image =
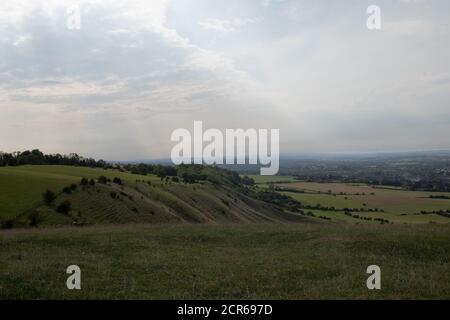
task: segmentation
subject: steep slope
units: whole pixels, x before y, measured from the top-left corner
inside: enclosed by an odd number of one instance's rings
[[[48,225],[69,224],[150,223],[244,223],[306,221],[306,218],[295,214],[285,212],[279,208],[251,198],[240,192],[228,186],[217,186],[208,182],[192,184],[172,183],[151,183],[139,181],[138,182],[119,185],[112,183],[81,187],[69,194],[64,193],[58,196],[54,206],[41,205],[27,212],[24,217],[33,213],[38,215],[41,219],[40,224]],[[55,209],[58,205],[67,200],[71,203],[71,211],[67,214],[58,213]]]
[[[207,223],[211,224],[226,223],[246,223],[316,221],[312,218],[289,212],[291,208],[287,207],[282,208],[278,205],[258,196],[258,192],[244,185],[237,174],[229,171],[212,167],[182,165],[177,168],[178,178],[159,178],[154,175],[137,175],[109,169],[108,170],[60,166],[25,166],[3,170],[3,175],[8,178],[2,186],[6,194],[14,194],[14,198],[0,198],[4,205],[18,203],[22,206],[9,206],[12,219],[2,220],[2,227],[31,226],[107,224],[140,223]],[[58,197],[50,204],[45,204],[41,195],[46,189],[51,189]],[[81,184],[81,178],[87,178],[97,181],[91,184],[86,181]],[[65,204],[67,209],[61,210],[60,205]]]

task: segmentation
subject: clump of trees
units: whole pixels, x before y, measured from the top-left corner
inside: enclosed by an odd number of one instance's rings
[[[62,191],[64,192],[62,193],[70,194],[74,191],[77,190],[78,186],[76,184],[72,184],[69,186],[64,187]]]
[[[254,179],[247,176],[245,176],[241,178],[241,183],[245,185],[252,186],[256,185],[255,184],[255,183]]]
[[[158,176],[162,180],[166,178],[166,177],[177,176],[177,171],[176,167],[172,166],[166,166],[158,164],[156,165],[152,164],[140,163],[138,164],[126,164],[121,167],[121,171],[126,171],[130,172],[134,174],[144,175],[153,174]]]
[[[273,204],[286,209],[290,211],[297,212],[304,212],[301,210],[303,207],[302,203],[289,196],[270,190],[266,190],[260,191],[255,194],[256,198],[262,201]]]
[[[91,179],[87,180],[89,179],[83,177],[80,181],[80,184],[82,187],[93,186],[96,184],[95,180],[91,178]]]
[[[60,203],[60,204],[56,206],[56,211],[59,213],[66,215],[70,212],[71,208],[71,203],[69,200],[65,200]],[[56,195],[53,191],[49,190],[47,190],[42,195],[44,203],[48,206],[52,206],[56,199]],[[40,221],[40,217],[38,213],[31,212],[30,216],[28,217],[30,222],[30,225],[35,226]],[[69,194],[73,191],[73,187],[77,188],[75,184],[71,185],[71,186],[63,188],[63,192]]]

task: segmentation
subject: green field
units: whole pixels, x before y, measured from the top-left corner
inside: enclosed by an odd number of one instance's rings
[[[253,175],[249,175],[247,176],[253,179],[254,179],[255,183],[259,184],[272,183],[281,183],[285,182],[286,183],[299,181],[294,178],[295,177],[289,176],[271,176]]]
[[[197,225],[160,226],[132,225],[117,227],[100,227],[29,230],[13,230],[0,233],[2,266],[0,270],[0,299],[115,299],[119,298],[138,299],[322,299],[330,298],[407,299],[415,298],[450,299],[450,225],[384,226],[379,225],[297,224],[285,225],[275,224],[227,226]],[[366,268],[373,264],[381,266],[382,290],[371,291],[366,288]],[[80,265],[82,289],[71,291],[65,288],[66,275],[65,270],[71,264]]]
[[[385,218],[394,223],[449,223],[450,219],[436,214],[418,214],[422,211],[436,211],[443,210],[445,211],[450,209],[450,200],[446,199],[431,199],[429,195],[443,195],[443,192],[438,193],[418,191],[409,191],[393,188],[382,188],[361,184],[331,183],[301,182],[293,182],[285,184],[277,182],[277,186],[305,192],[303,193],[289,192],[289,191],[283,193],[290,196],[304,204],[314,206],[318,204],[328,207],[334,207],[338,209],[349,208],[381,209],[385,212],[368,212],[358,213],[360,216]],[[319,214],[327,216],[337,221],[356,222],[361,224],[361,221],[346,217],[342,212],[334,211],[323,211]]]

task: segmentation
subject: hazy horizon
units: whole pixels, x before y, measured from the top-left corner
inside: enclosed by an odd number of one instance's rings
[[[416,150],[389,150],[369,151],[325,152],[311,152],[285,153],[281,152],[279,156],[281,161],[292,160],[303,160],[307,159],[311,160],[332,159],[344,158],[357,159],[366,157],[381,156],[394,156],[409,155],[414,156],[434,154],[441,154],[450,155],[450,149],[418,149]],[[94,157],[88,154],[81,154],[75,150],[65,153],[57,151],[51,152],[37,148],[26,148],[22,150],[0,150],[0,154],[2,152],[12,153],[17,152],[31,151],[37,149],[45,154],[54,154],[69,155],[72,153],[78,154],[78,156],[85,158],[95,158],[95,160],[104,160],[113,163],[137,163],[141,162],[146,163],[172,163],[171,157],[155,157],[141,158],[119,159],[111,159],[103,157]]]
[[[0,128],[0,150],[9,152],[37,148],[47,153],[77,153],[84,156],[116,161],[170,158],[171,132],[179,127],[192,130],[194,120],[203,120],[205,128],[280,128],[280,150],[282,154],[327,153],[403,152],[450,149],[450,47],[449,2],[441,0],[317,1],[264,0],[256,1],[157,0],[153,1],[2,1],[0,9],[0,103],[2,124]],[[374,4],[381,8],[381,30],[370,30],[366,27],[367,7]],[[80,5],[80,29],[67,28],[73,5]]]

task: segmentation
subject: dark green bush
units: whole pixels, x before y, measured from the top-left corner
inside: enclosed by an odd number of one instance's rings
[[[65,200],[57,206],[56,210],[57,212],[65,215],[69,214],[69,213],[71,209],[71,202],[69,200]]]
[[[50,190],[46,190],[43,194],[43,199],[45,204],[47,205],[51,205],[54,201],[56,198],[56,196],[54,192]]]
[[[29,225],[33,227],[37,227],[38,225],[42,220],[42,218],[39,212],[34,210],[28,216]]]
[[[122,185],[123,183],[121,178],[116,177],[113,179],[113,183],[117,184]]]
[[[69,187],[64,187],[63,190],[63,192],[67,194],[71,194],[72,193],[72,189]]]

